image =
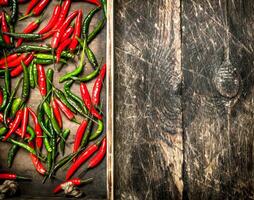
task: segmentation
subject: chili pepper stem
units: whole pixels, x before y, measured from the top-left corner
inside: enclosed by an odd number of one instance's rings
[[[23,16],[22,17],[17,20],[20,21],[21,21],[27,18],[32,16],[34,14],[32,12],[27,15]]]
[[[93,181],[93,178],[86,178],[88,179],[80,180],[81,185],[82,184],[86,184],[89,183]]]
[[[80,124],[80,122],[75,118],[71,119],[71,121],[75,123]]]
[[[18,180],[22,180],[31,181],[32,179],[28,177],[18,176],[17,174],[16,179]]]

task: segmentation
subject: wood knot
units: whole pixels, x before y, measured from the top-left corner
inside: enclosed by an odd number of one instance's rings
[[[224,62],[223,64],[218,67],[215,71],[214,77],[213,80],[215,87],[220,94],[221,95],[224,97],[231,98],[235,97],[238,93],[240,89],[240,85],[241,79],[240,75],[236,68],[229,62]]]

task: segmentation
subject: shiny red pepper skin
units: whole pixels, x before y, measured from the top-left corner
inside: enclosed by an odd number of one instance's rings
[[[77,159],[71,166],[68,170],[66,174],[66,180],[69,180],[70,178],[80,166],[92,156],[98,149],[98,145],[97,144],[93,144],[91,145],[82,153],[81,154]]]
[[[39,123],[36,115],[34,111],[30,108],[28,108],[29,112],[32,117],[35,127],[36,139],[36,147],[39,149],[43,148],[42,147],[43,142],[42,139],[42,130]]]
[[[15,69],[11,71],[11,74],[10,72],[11,77],[15,77],[19,75],[20,75],[23,70],[21,63],[20,65],[15,68]],[[29,55],[24,61],[25,66],[29,66],[29,65],[32,61],[34,57],[34,53],[33,53]]]
[[[23,117],[21,125],[21,138],[24,138],[26,131],[27,126],[29,118],[29,114],[28,109],[26,106],[23,111]]]
[[[53,193],[57,193],[61,191],[63,186],[66,184],[71,183],[76,186],[78,186],[82,184],[82,182],[80,178],[74,178],[68,181],[66,181],[57,186],[53,191]]]
[[[14,60],[15,60],[19,57],[18,54],[14,53],[16,54],[12,54],[6,57],[6,59],[4,58],[0,59],[0,65],[5,65],[5,62],[7,62],[7,64],[13,61]]]
[[[3,93],[1,89],[0,91],[0,105],[2,105],[3,101]]]
[[[2,32],[9,32],[9,28],[7,22],[6,23],[6,18],[4,12],[2,12],[2,16],[1,19],[2,17],[1,24]],[[2,36],[6,44],[11,44],[10,36],[9,36],[5,34],[2,35],[4,36]]]
[[[77,36],[79,38],[80,38],[81,32],[82,18],[83,14],[82,10],[78,10],[78,14],[76,19],[75,24],[74,32],[72,38],[71,44],[69,46],[70,51],[73,52],[76,48],[78,44]]]
[[[10,60],[10,62],[7,62],[7,66],[10,68],[15,67],[21,64],[21,61],[23,61],[27,58],[27,54],[25,53],[22,54],[17,58],[13,60]],[[1,65],[0,68],[3,69],[5,68],[5,63]]]
[[[42,163],[40,162],[39,158],[35,155],[31,153],[30,154],[30,155],[32,162],[38,173],[42,174],[40,175],[44,175],[46,174],[46,170]],[[29,146],[34,149],[34,145],[33,142],[29,142]]]
[[[16,131],[16,130],[19,126],[21,122],[23,115],[23,111],[22,109],[20,110],[16,113],[15,120],[14,118],[12,125],[11,123],[10,128],[9,130],[5,136],[3,140],[4,142],[10,137],[12,133]]]
[[[59,28],[52,38],[51,45],[51,47],[55,49],[56,48],[58,47],[60,40],[66,29],[72,21],[76,16],[78,13],[78,11],[75,11],[71,13],[66,19],[62,25],[61,28]]]
[[[51,0],[41,0],[35,7],[33,10],[33,15],[35,16],[39,16],[48,4],[50,1]]]
[[[100,6],[101,6],[100,0],[81,0],[81,1],[89,3],[94,4],[99,7]]]
[[[62,128],[62,119],[60,111],[58,106],[55,100],[56,99],[53,99],[52,104],[53,112],[56,119],[60,128]]]
[[[74,30],[75,29],[71,26],[67,28],[65,32],[61,38],[61,41],[59,42],[63,42],[68,39],[69,39],[69,38],[72,34]]]
[[[15,134],[16,134],[21,137],[22,137],[22,131],[19,127],[15,132]],[[25,133],[25,138],[28,139],[30,138],[30,135],[27,133]],[[10,125],[12,124],[11,122]]]
[[[45,71],[43,66],[39,64],[37,64],[38,76],[38,84],[40,92],[42,96],[46,96],[47,94],[46,79]]]
[[[55,25],[59,18],[60,12],[61,12],[61,8],[60,5],[56,5],[53,12],[52,16],[50,20],[46,26],[37,33],[39,34],[43,34],[51,30]]]
[[[66,39],[66,40],[62,42],[59,46],[56,51],[56,62],[57,64],[60,60],[61,54],[64,49],[68,46],[69,46],[70,42],[71,44],[71,39]]]
[[[59,18],[53,29],[57,29],[60,28],[64,21],[69,11],[71,4],[71,0],[65,0],[62,4],[61,8],[61,12],[59,16]]]
[[[65,114],[66,117],[70,120],[74,119],[75,117],[74,113],[63,103],[62,102],[62,101],[56,98],[54,100],[59,107],[61,111]]]
[[[87,120],[86,120],[82,121],[82,122],[77,130],[77,132],[75,138],[73,149],[73,152],[77,152],[79,148],[84,134],[88,124]]]
[[[91,99],[87,88],[85,83],[81,83],[80,85],[80,89],[82,100],[83,98],[84,103],[89,111],[90,111],[93,116],[96,117],[96,118],[101,120],[102,118],[102,117],[93,106],[91,102]]]
[[[99,149],[97,154],[92,158],[91,159],[88,163],[88,169],[94,168],[95,167],[99,165],[105,156],[106,155],[107,145],[106,139],[105,137],[102,141],[102,143]]]
[[[42,20],[38,19],[34,21],[27,25],[27,26],[23,31],[24,34],[32,33],[34,31],[39,27],[41,21]],[[24,39],[20,38],[17,40],[16,47],[18,47],[22,44],[23,40]]]
[[[92,94],[92,100],[91,98],[92,103],[94,106],[98,106],[100,102],[100,95],[103,84],[103,82],[106,72],[106,64],[104,64],[103,67],[102,67],[97,79],[96,80],[93,87]]]
[[[7,6],[8,4],[8,0],[1,0],[0,3],[1,6]]]
[[[31,0],[31,2],[29,4],[25,13],[25,15],[28,15],[34,7],[40,0]]]

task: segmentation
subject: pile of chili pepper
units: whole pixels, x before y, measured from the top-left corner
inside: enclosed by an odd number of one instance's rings
[[[57,171],[61,168],[67,169],[66,174],[66,180],[55,188],[53,192],[58,194],[67,183],[76,186],[90,182],[91,179],[81,180],[88,170],[93,169],[101,163],[106,153],[106,137],[104,133],[104,122],[102,110],[101,93],[106,72],[106,64],[102,65],[98,63],[96,56],[90,47],[91,43],[104,28],[106,21],[106,0],[87,0],[79,1],[95,5],[85,16],[82,9],[70,11],[73,1],[69,0],[60,1],[54,8],[52,14],[46,26],[42,27],[42,23],[45,19],[44,14],[51,1],[47,0],[20,0],[14,1],[0,0],[0,6],[7,8],[0,12],[0,104],[0,140],[10,144],[7,162],[9,168],[11,168],[14,160],[20,149],[27,150],[36,171],[44,177],[43,182],[49,179],[57,179]],[[77,131],[73,132],[74,140],[71,154],[65,156],[65,147],[72,130],[65,126],[64,119],[79,125]],[[39,90],[41,100],[36,108],[29,104],[29,99],[33,98],[31,90]],[[37,17],[22,30],[16,30],[17,23],[32,16]],[[28,179],[12,173],[1,173],[0,179]],[[62,69],[65,65],[72,66],[72,70],[62,76],[57,80],[55,74]],[[93,18],[98,12],[102,12],[102,17],[92,29],[90,25]],[[72,90],[73,85],[79,85],[79,93],[75,94]],[[92,91],[88,90],[87,83],[94,80]],[[25,13],[20,13],[19,8],[20,4],[26,7]],[[91,65],[93,71],[87,74],[86,65]],[[62,85],[61,89],[56,86],[55,81]],[[73,62],[80,56],[77,66]],[[78,177],[77,170],[82,169]],[[49,45],[44,43],[50,41]],[[54,70],[59,66],[58,70]]]

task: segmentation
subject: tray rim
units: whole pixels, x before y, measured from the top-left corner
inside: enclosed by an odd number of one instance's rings
[[[106,104],[106,112],[107,110],[106,118],[106,122],[107,126],[106,130],[107,138],[107,161],[106,165],[107,175],[106,173],[107,181],[107,199],[109,200],[113,200],[114,198],[114,136],[114,82],[114,0],[108,0],[107,3],[107,36],[106,42],[107,40],[106,46],[107,44],[106,51],[106,62],[107,66],[106,85],[106,95],[107,99]]]

